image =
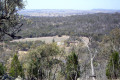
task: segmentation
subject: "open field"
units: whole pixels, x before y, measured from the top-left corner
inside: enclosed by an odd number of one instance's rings
[[[69,39],[69,36],[64,36],[60,37],[56,36],[51,36],[53,37],[43,37],[31,38],[19,39],[17,39],[10,42],[20,42],[33,41],[42,41],[46,43],[52,43],[54,39],[55,42],[63,42],[68,39]]]

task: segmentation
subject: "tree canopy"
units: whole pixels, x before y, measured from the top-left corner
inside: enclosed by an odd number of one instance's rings
[[[120,62],[119,57],[119,53],[117,52],[113,52],[108,63],[106,71],[106,75],[108,79],[116,79],[120,77],[120,65],[119,60]]]
[[[19,61],[18,58],[19,57],[15,54],[12,60],[11,64],[10,75],[14,77],[22,76],[23,78],[23,74],[24,75],[22,66]]]
[[[20,18],[18,12],[17,14],[18,10],[20,10],[24,8],[23,0],[0,0],[0,39],[3,39],[4,36],[7,35],[13,38],[16,38],[17,37],[16,34],[17,33],[21,30],[21,26],[24,25],[20,23]]]
[[[4,66],[0,63],[0,76],[4,74],[5,70]]]
[[[59,47],[55,44],[54,43],[52,44],[48,44],[42,45],[34,49],[35,50],[32,49],[29,54],[29,61],[28,59],[29,63],[28,61],[29,66],[28,70],[27,68],[29,74],[31,78],[33,77],[34,78],[41,79],[41,80],[46,77],[46,78],[50,79],[51,75],[51,70],[55,64],[58,64],[59,60],[55,58],[54,57],[60,53]],[[47,71],[48,74],[46,74]]]

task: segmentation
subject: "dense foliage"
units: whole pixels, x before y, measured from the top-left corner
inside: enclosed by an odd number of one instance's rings
[[[24,77],[24,74],[22,66],[18,59],[18,56],[15,54],[13,58],[11,63],[11,67],[9,72],[11,76],[15,77],[15,78],[19,76]]]
[[[60,53],[60,52],[59,48],[55,45],[57,44],[45,44],[47,45],[42,45],[33,50],[30,51],[29,56],[29,62],[27,62],[29,65],[29,67],[27,68],[29,75],[30,78],[41,79],[45,79],[43,78],[50,79],[51,79],[52,71],[51,71],[54,65],[58,64],[59,62],[59,60],[58,60],[54,57]]]
[[[0,0],[0,39],[4,40],[3,39],[3,37],[6,35],[11,36],[9,37],[16,38],[17,37],[16,34],[17,33],[21,30],[21,26],[24,25],[20,23],[20,18],[18,12],[17,14],[18,10],[20,10],[24,8],[23,0]]]
[[[62,35],[67,35],[74,36],[72,35],[79,36],[87,36],[91,35],[95,36],[96,39],[99,40],[99,38],[101,35],[102,34],[106,34],[110,31],[116,27],[120,27],[119,25],[120,19],[120,14],[118,13],[108,14],[110,13],[95,13],[97,14],[92,14],[80,15],[64,17],[25,17],[31,20],[31,24],[26,24],[22,25],[25,27],[22,28],[22,32],[19,34],[22,35],[24,37],[36,37],[45,36]]]
[[[73,51],[70,56],[69,54],[68,58],[67,56],[66,68],[67,80],[77,80],[78,77],[80,77],[80,73],[78,61],[78,57]]]
[[[0,64],[0,76],[2,76],[5,72],[5,68],[1,62]]]
[[[117,52],[113,52],[108,63],[106,71],[106,76],[110,79],[116,79],[120,77],[120,62],[118,61],[120,61],[119,57],[119,53]]]

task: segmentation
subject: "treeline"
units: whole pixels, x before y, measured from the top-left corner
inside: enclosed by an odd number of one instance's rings
[[[20,35],[24,38],[25,37],[30,37],[30,38],[34,37],[47,36],[64,35],[69,35],[80,36],[84,36],[95,35],[93,34],[98,35],[107,34],[108,32],[116,27],[120,27],[119,25],[120,23],[120,14],[118,13],[111,14],[107,13],[98,13],[94,14],[80,15],[65,17],[28,17],[30,16],[24,17],[28,19],[28,22],[24,23],[24,25],[23,25],[21,33],[18,35]]]

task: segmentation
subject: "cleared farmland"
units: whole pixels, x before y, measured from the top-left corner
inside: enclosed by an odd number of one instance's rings
[[[42,41],[46,43],[52,43],[54,39],[55,42],[61,42],[66,40],[69,39],[69,36],[64,36],[60,37],[56,36],[51,36],[53,37],[43,37],[31,38],[18,39],[11,41],[12,42],[20,42],[33,41]]]

